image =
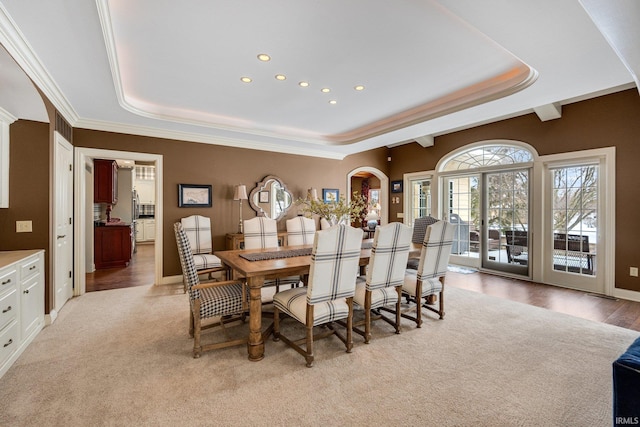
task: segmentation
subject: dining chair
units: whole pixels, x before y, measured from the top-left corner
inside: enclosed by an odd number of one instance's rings
[[[274,321],[273,338],[275,342],[281,340],[305,357],[307,367],[312,367],[314,360],[314,341],[334,334],[345,344],[347,353],[351,353],[353,345],[352,332],[353,310],[353,298],[361,251],[362,237],[362,230],[342,224],[316,232],[311,258],[308,286],[281,291],[274,295]],[[282,334],[280,327],[280,313],[305,325],[306,333],[304,338],[293,340]],[[342,335],[334,322],[346,319],[346,335]],[[327,329],[314,336],[314,326],[325,325]],[[300,345],[305,342],[305,349]]]
[[[358,305],[364,308],[365,317],[364,321],[354,325],[354,331],[365,337],[365,343],[369,343],[371,336],[371,330],[372,310],[380,310],[395,313],[395,319],[388,318],[381,313],[376,317],[385,321],[394,327],[397,334],[401,333],[401,295],[410,248],[412,232],[411,227],[398,222],[393,222],[386,225],[376,227],[370,259],[365,277],[360,276],[357,280],[354,301]],[[384,306],[395,305],[395,310],[390,310]],[[364,332],[357,327],[363,325],[365,326]]]
[[[311,218],[301,216],[297,216],[286,221],[287,237],[287,245],[292,246],[309,245],[313,244],[316,228],[315,221]]]
[[[184,231],[189,239],[191,252],[193,255],[195,266],[199,274],[208,274],[208,278],[212,280],[212,274],[216,272],[225,272],[224,278],[228,279],[228,270],[222,265],[221,261],[213,252],[210,218],[199,215],[193,215],[181,219],[181,223]],[[185,293],[187,289],[186,283],[183,283]]]
[[[320,217],[320,222],[321,230],[325,230],[331,227],[332,226],[330,222],[326,219],[323,216],[321,219]]]
[[[244,249],[275,249],[279,247],[277,227],[277,220],[264,217],[256,217],[251,219],[243,221],[244,235]],[[276,293],[281,285],[288,285],[291,287],[298,286],[300,282],[300,275],[296,276],[290,276],[282,278],[265,280],[262,287],[276,287]]]
[[[444,291],[445,277],[451,252],[455,230],[455,225],[445,221],[438,221],[427,227],[422,247],[417,270],[411,269],[406,269],[402,292],[410,303],[415,304],[415,308],[411,306],[402,312],[402,317],[415,321],[419,329],[422,324],[422,307],[438,314],[440,319],[444,319]],[[427,304],[427,297],[439,294],[439,310]],[[415,316],[411,316],[407,313],[415,309]],[[424,297],[425,303],[421,302]]]
[[[411,239],[412,243],[421,244],[423,243],[427,227],[432,224],[433,224],[439,220],[429,215],[425,217],[416,218],[414,221],[412,237]],[[416,270],[418,268],[419,258],[409,258],[407,264],[407,268]]]
[[[193,358],[199,358],[202,352],[215,349],[244,344],[247,342],[248,333],[243,333],[243,338],[231,338],[224,325],[237,321],[245,321],[248,308],[247,292],[244,282],[239,280],[200,282],[188,236],[180,222],[175,222],[174,227],[177,246],[184,280],[187,285],[190,305],[190,316],[189,335],[194,338]],[[221,327],[226,338],[224,341],[201,345],[201,331],[215,327]],[[203,325],[203,320],[218,317],[217,321]]]

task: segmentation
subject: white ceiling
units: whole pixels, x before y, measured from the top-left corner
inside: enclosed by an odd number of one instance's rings
[[[353,0],[247,0],[234,2],[209,0],[170,1],[150,0],[0,0],[0,54],[0,111],[15,117],[47,122],[45,111],[17,62],[73,126],[338,159],[360,151],[412,141],[428,144],[433,136],[535,111],[543,121],[559,117],[563,104],[635,86],[634,79],[640,74],[636,40],[640,39],[640,2],[629,0],[573,0],[499,1],[455,0],[423,1]],[[256,57],[265,52],[273,59],[262,63]],[[284,81],[275,80],[275,74],[287,75]],[[251,84],[239,81],[243,76],[252,78]],[[299,81],[309,81],[309,87],[299,87]],[[365,85],[363,92],[354,90],[355,85]]]

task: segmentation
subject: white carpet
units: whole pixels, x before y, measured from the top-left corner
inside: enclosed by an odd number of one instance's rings
[[[266,425],[319,426],[370,425],[393,426],[611,426],[611,364],[639,333],[450,287],[446,295],[447,314],[443,322],[430,316],[421,330],[405,320],[403,334],[397,336],[383,321],[375,324],[373,341],[366,346],[356,334],[353,353],[346,354],[342,343],[332,337],[317,343],[315,367],[306,369],[303,358],[281,342],[267,341],[265,360],[249,363],[244,346],[205,353],[199,360],[191,358],[191,342],[187,334],[187,300],[178,286],[132,288],[90,293],[67,303],[54,325],[46,328],[0,381],[0,425],[41,426],[135,425],[162,426],[192,425],[251,426]],[[238,332],[246,333],[246,324]]]

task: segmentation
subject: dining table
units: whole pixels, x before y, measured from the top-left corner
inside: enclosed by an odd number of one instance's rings
[[[249,361],[261,361],[264,357],[264,342],[271,332],[270,328],[262,330],[262,314],[263,308],[261,291],[265,280],[274,279],[290,276],[308,274],[310,269],[312,245],[303,246],[283,246],[275,248],[259,249],[215,251],[216,255],[224,265],[234,271],[237,277],[245,277],[249,292],[249,333],[247,345]],[[372,239],[364,239],[359,263],[362,268],[367,265],[371,255]],[[418,256],[423,245],[412,243],[410,250],[410,256]]]

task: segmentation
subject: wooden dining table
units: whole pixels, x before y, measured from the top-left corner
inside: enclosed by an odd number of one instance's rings
[[[243,255],[260,254],[267,256],[278,256],[277,252],[287,255],[293,252],[305,250],[309,253],[312,245],[305,246],[291,246],[263,249],[215,251],[216,256],[239,276],[246,278],[249,291],[249,334],[247,346],[249,361],[261,361],[264,357],[264,341],[272,331],[268,328],[263,332],[262,325],[262,288],[265,280],[291,276],[308,274],[310,269],[311,255],[292,256],[260,260],[250,260],[243,257]],[[371,245],[372,239],[364,239],[361,251],[360,266],[367,266],[371,254]],[[419,255],[421,248],[420,244],[412,244],[410,256]]]

